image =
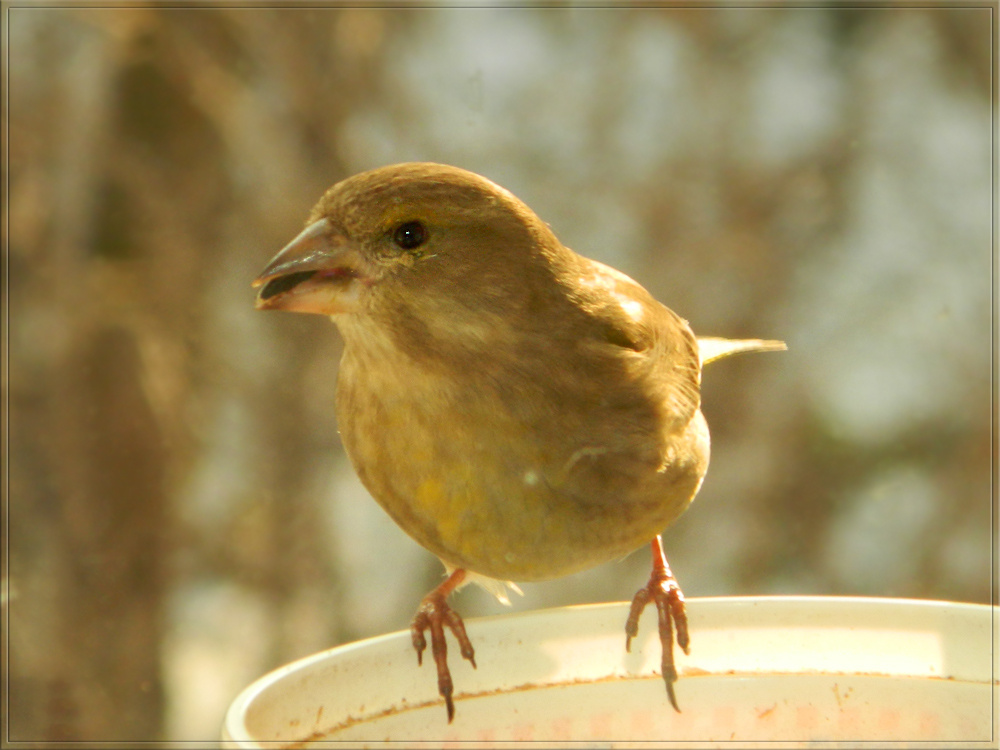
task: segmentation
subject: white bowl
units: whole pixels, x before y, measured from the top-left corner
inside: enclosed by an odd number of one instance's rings
[[[675,685],[682,714],[671,709],[659,671],[660,650],[653,611],[646,610],[630,655],[625,650],[626,603],[563,608],[468,620],[467,630],[475,648],[478,670],[462,660],[449,632],[449,662],[456,687],[454,723],[448,723],[429,652],[419,668],[408,632],[399,632],[331,649],[277,669],[246,688],[230,706],[223,729],[224,746],[236,748],[411,745],[417,741],[479,747],[545,744],[588,747],[727,745],[750,742],[804,744],[873,741],[899,746],[994,741],[997,607],[933,601],[819,597],[755,597],[687,599],[691,638],[691,656],[676,651],[681,680]]]

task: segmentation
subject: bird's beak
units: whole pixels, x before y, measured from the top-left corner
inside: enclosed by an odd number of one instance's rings
[[[321,219],[311,224],[279,252],[251,285],[258,290],[256,309],[275,310],[332,315],[356,310],[360,292],[370,279],[372,269],[348,239],[335,230],[327,219]]]

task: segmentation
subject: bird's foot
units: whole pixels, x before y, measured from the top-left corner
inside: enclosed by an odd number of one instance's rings
[[[680,713],[674,690],[674,684],[678,678],[673,652],[674,634],[676,629],[676,643],[685,653],[689,653],[689,634],[683,594],[667,563],[662,547],[662,540],[658,536],[652,541],[653,569],[647,585],[638,591],[633,599],[625,628],[627,637],[625,650],[630,651],[631,639],[637,635],[640,615],[650,601],[655,603],[658,614],[659,635],[662,649],[661,670],[671,705]]]
[[[422,656],[427,644],[424,634],[429,628],[431,639],[431,650],[437,669],[439,694],[445,699],[449,723],[453,721],[455,710],[453,700],[453,684],[447,662],[447,644],[445,638],[444,625],[449,628],[458,642],[462,657],[466,659],[476,668],[474,650],[468,637],[462,619],[447,603],[447,597],[464,581],[466,574],[464,570],[454,570],[447,580],[424,597],[411,623],[411,632],[412,642],[418,657],[418,664],[422,664]]]

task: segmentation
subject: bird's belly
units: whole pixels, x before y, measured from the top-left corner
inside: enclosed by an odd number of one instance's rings
[[[480,414],[464,414],[447,422],[424,400],[388,403],[369,391],[367,408],[338,408],[344,445],[362,482],[377,501],[409,535],[448,564],[502,580],[541,580],[561,576],[621,557],[643,545],[680,515],[695,495],[707,465],[709,440],[699,412],[688,439],[694,449],[683,451],[683,460],[668,460],[643,472],[630,471],[608,480],[607,489],[578,482],[592,457],[572,444],[572,435],[567,435],[566,444],[546,453],[524,428]],[[603,456],[606,464],[615,467],[614,457]],[[362,396],[355,394],[343,400],[353,401]]]

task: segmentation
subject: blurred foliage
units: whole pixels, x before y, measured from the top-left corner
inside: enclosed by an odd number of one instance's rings
[[[6,4],[6,273],[7,525],[9,553],[5,684],[9,684],[8,738],[17,741],[205,740],[216,737],[225,707],[244,684],[281,663],[347,640],[405,627],[419,599],[440,578],[440,565],[393,526],[355,480],[337,439],[333,397],[340,343],[332,325],[318,318],[255,313],[249,281],[297,230],[326,186],[354,172],[395,161],[433,159],[481,172],[524,198],[570,247],[632,274],[703,334],[785,338],[791,351],[713,364],[705,376],[704,409],[713,430],[713,465],[699,499],[664,539],[673,566],[688,596],[785,593],[901,596],[991,601],[992,498],[991,209],[994,22],[989,8],[485,8],[47,7]],[[565,580],[526,587],[525,607],[628,598],[647,576],[644,553]],[[458,597],[464,614],[500,611],[484,594],[468,591]]]

